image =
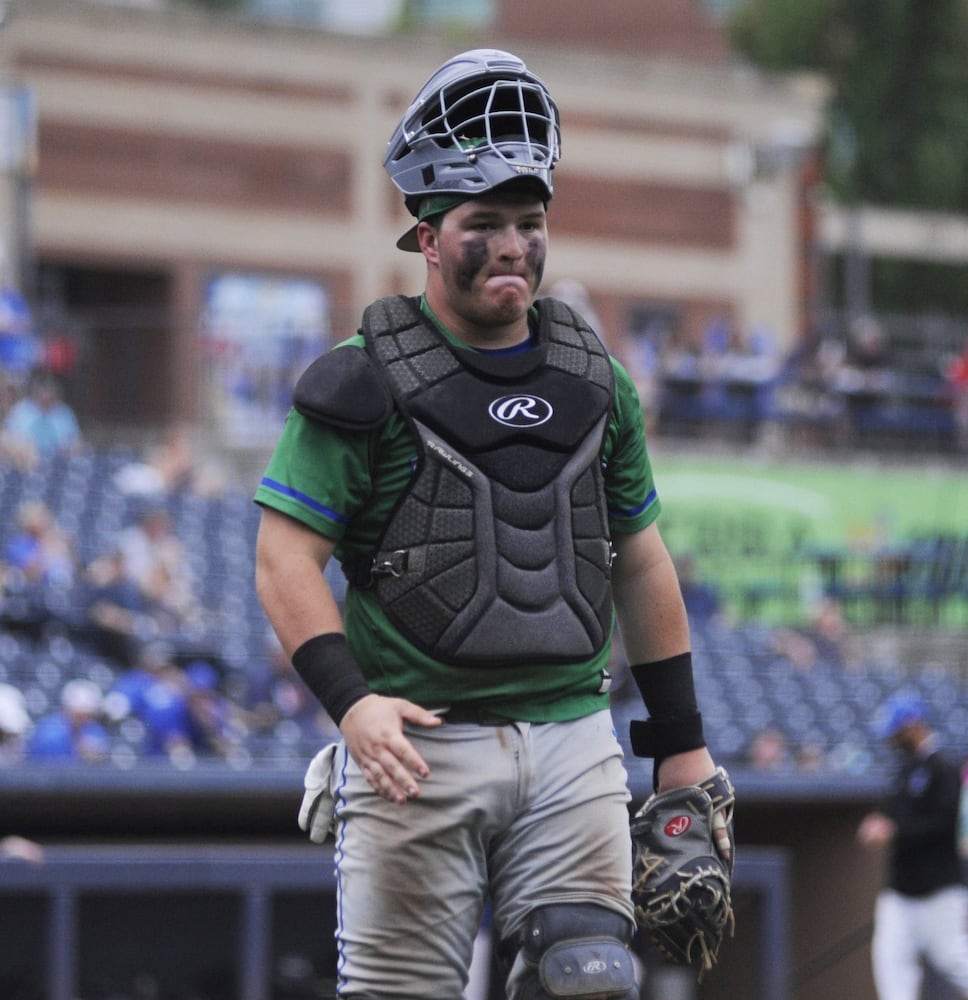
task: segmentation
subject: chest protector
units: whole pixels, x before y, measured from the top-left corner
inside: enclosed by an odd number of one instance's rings
[[[369,355],[383,371],[393,400],[419,444],[415,473],[384,527],[369,573],[376,594],[388,618],[418,648],[437,659],[460,666],[568,662],[587,658],[603,648],[612,628],[612,605],[609,581],[611,554],[601,462],[603,442],[612,401],[614,376],[608,355],[597,337],[577,314],[558,300],[540,300],[537,347],[523,353],[497,356],[457,349],[448,344],[411,298],[391,297],[374,302],[364,313],[362,330]]]

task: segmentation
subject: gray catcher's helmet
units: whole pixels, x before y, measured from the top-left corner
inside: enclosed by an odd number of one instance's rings
[[[480,195],[514,179],[531,179],[543,200],[552,198],[552,170],[560,155],[560,122],[558,110],[544,83],[514,54],[494,49],[476,49],[455,56],[437,70],[422,87],[390,139],[383,164],[394,184],[403,192],[408,209],[415,215],[422,197],[431,194]]]

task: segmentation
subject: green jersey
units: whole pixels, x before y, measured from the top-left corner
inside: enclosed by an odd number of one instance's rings
[[[410,481],[417,458],[417,445],[404,419],[395,411],[379,429],[351,431],[315,421],[292,410],[255,495],[256,502],[292,517],[336,543],[336,559],[356,562],[372,553],[394,505]],[[344,619],[348,642],[374,692],[410,700],[430,708],[471,702],[499,716],[537,722],[573,719],[607,707],[609,697],[602,683],[610,652],[610,643],[591,658],[577,662],[537,665],[526,662],[502,666],[456,666],[439,662],[414,647],[388,620],[372,590],[350,586],[346,594]],[[629,375],[614,358],[615,392],[603,448],[604,479],[611,534],[630,533],[645,529],[660,512],[647,451],[641,404]],[[338,346],[338,350],[363,350],[363,338],[356,335]]]

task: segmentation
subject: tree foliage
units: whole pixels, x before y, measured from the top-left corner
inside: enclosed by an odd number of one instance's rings
[[[953,211],[968,212],[968,3],[963,0],[748,0],[738,10],[731,25],[735,46],[755,64],[771,70],[811,69],[825,72],[834,89],[827,113],[827,177],[834,194],[844,200]]]

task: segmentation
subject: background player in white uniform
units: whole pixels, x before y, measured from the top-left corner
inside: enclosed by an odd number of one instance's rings
[[[872,958],[874,978],[879,1000],[919,1000],[924,974],[921,962],[926,960],[968,999],[968,889],[964,886],[956,840],[962,776],[958,765],[941,751],[924,702],[912,691],[900,690],[881,707],[880,736],[893,744],[902,757],[893,790],[881,810],[866,815],[858,830],[858,839],[866,848],[890,848],[887,881],[876,902]]]

